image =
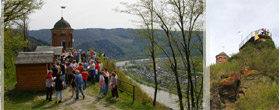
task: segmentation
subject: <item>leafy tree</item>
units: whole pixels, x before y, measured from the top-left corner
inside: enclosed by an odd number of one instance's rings
[[[41,0],[2,0],[2,2],[4,5],[4,27],[5,31],[7,29],[9,25],[11,25],[19,20],[24,17],[27,16],[33,12],[37,9],[40,9],[43,4],[43,1]]]
[[[15,67],[14,62],[15,64],[16,57],[18,53],[19,52],[24,48],[22,47],[26,47],[28,41],[24,41],[23,37],[19,34],[16,34],[14,33],[12,28],[10,27],[5,31],[4,44],[4,64],[5,74],[4,72],[5,78],[4,76],[5,80],[6,81],[10,80],[11,77],[13,81],[14,79],[15,81]]]
[[[26,25],[26,18],[28,18],[28,15],[32,13],[35,10],[41,8],[42,4],[44,3],[40,0],[1,0],[4,5],[4,43],[4,67],[5,71],[4,75],[5,81],[16,82],[15,79],[15,65],[14,65],[18,52],[22,51],[24,47],[27,47],[28,39],[26,39],[27,26]],[[10,86],[9,83],[5,83],[5,87]],[[24,31],[19,31],[22,30]]]

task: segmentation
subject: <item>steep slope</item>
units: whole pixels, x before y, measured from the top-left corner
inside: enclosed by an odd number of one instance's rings
[[[224,64],[211,65],[210,68],[211,90],[211,100],[210,98],[211,105],[211,109],[224,109],[229,110],[233,109],[252,110],[260,109],[261,110],[274,110],[278,109],[279,104],[278,103],[279,98],[278,93],[279,89],[278,85],[279,77],[279,48],[275,48],[274,43],[270,37],[266,37],[268,38],[262,40],[250,42],[236,54],[232,56],[228,62]]]

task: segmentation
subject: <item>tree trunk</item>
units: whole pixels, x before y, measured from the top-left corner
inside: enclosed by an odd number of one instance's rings
[[[180,110],[184,110],[183,102],[182,98],[183,99],[180,85],[178,76],[178,72],[176,70],[175,74],[177,87],[178,94],[180,105]]]
[[[157,105],[156,104],[157,92],[158,86],[157,79],[156,66],[155,57],[152,58],[153,62],[154,76],[155,84],[155,88],[154,97],[153,106]]]
[[[154,32],[153,21],[154,23],[153,18],[153,0],[151,0],[151,5],[150,3],[151,7],[150,11],[151,17],[151,38],[150,40],[152,48],[151,53],[151,55],[153,63],[154,80],[155,82],[155,90],[154,95],[153,106],[157,105],[156,104],[157,92],[158,86],[157,79],[157,75],[156,71],[157,72],[156,68],[155,53],[155,43]]]

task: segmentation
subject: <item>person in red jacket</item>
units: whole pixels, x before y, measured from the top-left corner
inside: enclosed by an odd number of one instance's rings
[[[53,74],[52,70],[48,70],[48,74],[46,76],[46,100],[52,101],[52,95],[53,87],[53,83],[54,77],[53,79],[52,72]]]
[[[99,61],[97,60],[95,65],[96,73],[97,80],[95,81],[99,82],[100,72],[100,68]]]
[[[89,76],[89,75],[85,69],[83,69],[81,73],[81,74],[83,78],[83,90],[87,89],[86,88],[87,83],[87,79]]]
[[[79,63],[79,65],[77,69],[78,70],[80,71],[78,72],[82,72],[83,69],[85,69],[82,64],[83,63]]]
[[[91,49],[90,54],[91,58],[92,57],[94,53]]]

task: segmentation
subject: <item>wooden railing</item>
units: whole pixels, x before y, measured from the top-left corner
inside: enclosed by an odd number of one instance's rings
[[[126,81],[120,80],[122,79],[117,79],[118,83],[117,81],[118,85],[118,88],[120,92],[123,92],[131,96],[132,96],[133,101],[132,104],[134,104],[135,98],[135,90],[136,86],[131,83],[130,83]],[[126,84],[132,87],[132,91],[129,91],[129,88],[124,89],[123,87],[128,87],[124,85]]]

